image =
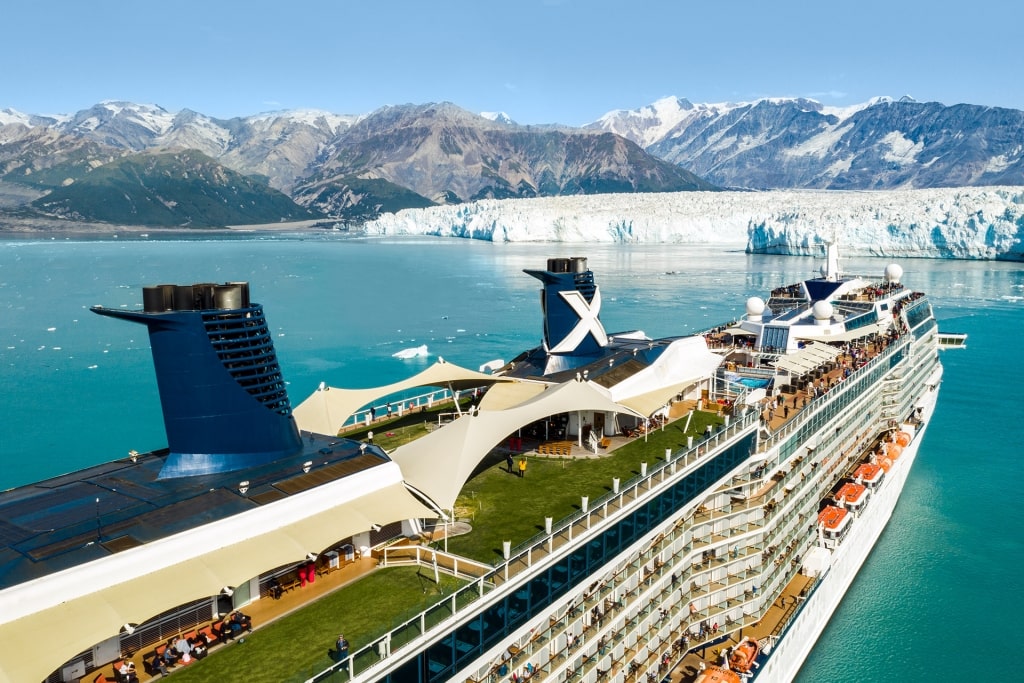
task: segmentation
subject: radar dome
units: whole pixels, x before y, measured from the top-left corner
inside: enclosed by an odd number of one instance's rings
[[[760,298],[755,296],[747,299],[746,304],[746,312],[748,316],[761,316],[765,309],[765,302]]]
[[[890,264],[885,267],[884,275],[886,282],[898,283],[903,274],[903,270],[901,266],[897,264]]]
[[[827,322],[830,320],[833,314],[833,307],[828,301],[818,301],[813,306],[812,313],[816,321],[820,323]]]

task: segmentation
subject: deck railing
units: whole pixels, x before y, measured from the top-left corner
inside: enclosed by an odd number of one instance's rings
[[[485,574],[377,639],[342,661],[311,677],[309,681],[334,680],[333,676],[340,675],[339,680],[347,680],[360,675],[386,658],[415,642],[419,643],[434,630],[446,631],[448,620],[468,608],[478,608],[477,602],[488,593],[533,566],[535,559],[549,556],[555,548],[560,548],[604,523],[609,518],[632,508],[638,501],[659,493],[662,487],[681,478],[706,461],[707,455],[726,443],[748,431],[760,419],[756,410],[748,410],[744,413],[693,445],[665,455],[664,459],[656,462],[645,472],[624,482],[612,491],[596,499],[583,510],[552,523],[550,534],[546,530],[509,550],[508,558],[499,561]],[[460,562],[484,566],[461,557]]]

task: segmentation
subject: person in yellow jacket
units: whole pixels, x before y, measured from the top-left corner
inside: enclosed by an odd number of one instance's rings
[[[518,465],[518,469],[519,477],[522,478],[525,476],[526,466],[527,468],[527,462],[525,458],[520,458]]]

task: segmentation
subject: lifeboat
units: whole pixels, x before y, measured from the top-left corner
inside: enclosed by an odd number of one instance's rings
[[[824,526],[826,530],[834,531],[838,529],[842,526],[843,521],[847,515],[847,510],[831,505],[827,505],[819,514],[818,522]]]
[[[884,476],[883,471],[879,465],[872,463],[862,463],[855,471],[853,477],[860,483],[871,489],[877,488]]]
[[[894,461],[902,454],[903,447],[895,443],[890,443],[887,448],[886,455]]]
[[[738,674],[728,669],[717,666],[709,666],[699,674],[694,683],[741,683],[741,679]]]
[[[887,474],[891,469],[893,464],[891,458],[882,456],[878,458],[877,465]]]
[[[910,434],[904,431],[899,431],[895,437],[895,441],[899,446],[904,448],[910,444],[911,438]]]
[[[834,497],[835,502],[852,510],[858,510],[866,500],[867,490],[865,485],[853,482],[846,482],[839,490]]]
[[[728,660],[730,669],[742,673],[746,673],[750,671],[759,652],[759,642],[748,637],[743,639],[738,645],[733,648]]]

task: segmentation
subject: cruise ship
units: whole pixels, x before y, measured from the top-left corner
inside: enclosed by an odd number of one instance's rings
[[[514,358],[469,369],[441,360],[404,381],[369,390],[322,386],[292,409],[261,305],[250,301],[249,282],[144,287],[142,311],[94,307],[95,313],[148,327],[169,446],[0,493],[0,681],[115,681],[120,664],[135,656],[146,674],[157,675],[146,657],[175,635],[209,629],[230,612],[270,598],[285,579],[306,582],[352,558],[372,558],[381,565],[416,563],[460,578],[459,591],[310,675],[309,681],[662,681],[790,681],[794,677],[893,512],[934,410],[942,374],[938,348],[964,345],[964,335],[940,334],[927,296],[902,285],[902,269],[894,263],[873,277],[843,274],[834,244],[819,275],[748,300],[744,317],[692,335],[652,340],[639,330],[607,333],[600,319],[601,293],[586,258],[551,258],[544,269],[525,272],[541,282],[542,342]],[[489,562],[455,555],[423,542],[428,530],[449,529],[460,490],[488,458],[603,458],[670,425],[685,431],[698,413],[707,428],[647,458],[636,473],[613,479],[604,494],[582,497],[574,515],[547,519],[535,537],[504,542],[500,559]],[[372,427],[410,413],[438,415],[437,428],[389,450],[374,441]]]

